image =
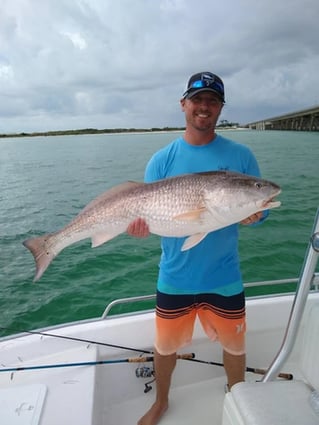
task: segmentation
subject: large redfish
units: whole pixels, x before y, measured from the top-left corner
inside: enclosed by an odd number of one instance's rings
[[[255,177],[233,172],[223,171],[214,171],[201,173],[188,174],[149,183],[128,182],[112,188],[99,196],[85,207],[72,221],[59,231],[39,237],[26,240],[24,244],[33,254],[36,264],[35,281],[39,279],[54,258],[66,247],[85,238],[92,238],[92,247],[96,247],[125,232],[129,224],[138,217],[143,218],[148,224],[150,232],[161,236],[182,237],[188,236],[183,245],[182,250],[187,250],[198,244],[210,232],[241,221],[254,213],[279,206],[280,202],[273,201],[274,197],[280,193],[280,187],[274,183]]]

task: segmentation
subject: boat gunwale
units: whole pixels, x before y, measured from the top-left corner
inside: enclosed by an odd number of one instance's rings
[[[58,332],[64,329],[87,325],[97,323],[106,323],[114,320],[133,317],[141,316],[149,314],[154,314],[156,308],[136,310],[122,313],[109,314],[110,310],[116,305],[119,305],[123,303],[142,301],[154,298],[155,300],[155,294],[150,295],[124,298],[115,300],[109,303],[101,316],[86,319],[82,319],[38,328],[33,330],[22,330],[19,332],[3,336],[0,337],[0,343],[11,340],[34,335],[35,336],[46,336],[45,334],[53,331]],[[246,301],[249,302],[256,300],[269,299],[273,299],[283,297],[294,297],[296,292],[280,292],[275,293],[247,296]],[[246,287],[255,287],[280,284],[285,283],[295,283],[299,279],[292,278],[290,279],[282,279],[248,283],[243,285]],[[319,293],[318,282],[319,284],[319,273],[315,273],[313,279],[313,285],[308,294]]]

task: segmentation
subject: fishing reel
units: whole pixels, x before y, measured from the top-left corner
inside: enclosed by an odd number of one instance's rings
[[[137,378],[148,378],[153,376],[154,374],[154,369],[150,367],[144,366],[140,366],[142,367],[137,367],[135,371],[135,374]]]
[[[135,371],[135,374],[137,378],[148,378],[153,377],[153,379],[145,383],[145,386],[144,393],[148,393],[152,388],[152,387],[153,386],[149,385],[155,381],[155,372],[153,367],[141,366],[139,367],[137,367]]]

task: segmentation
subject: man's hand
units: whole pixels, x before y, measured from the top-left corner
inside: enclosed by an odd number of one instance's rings
[[[249,225],[258,222],[262,217],[262,212],[258,212],[254,214],[253,214],[240,222],[240,224],[247,225]]]
[[[149,228],[145,220],[141,218],[137,218],[137,219],[130,223],[127,229],[127,233],[131,236],[133,236],[139,238],[143,238],[148,237],[150,233]]]

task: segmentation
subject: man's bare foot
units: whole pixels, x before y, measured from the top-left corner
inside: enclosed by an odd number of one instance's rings
[[[164,404],[162,404],[155,402],[152,406],[146,413],[138,422],[137,425],[155,425],[159,422],[161,418],[168,408],[168,403]]]

